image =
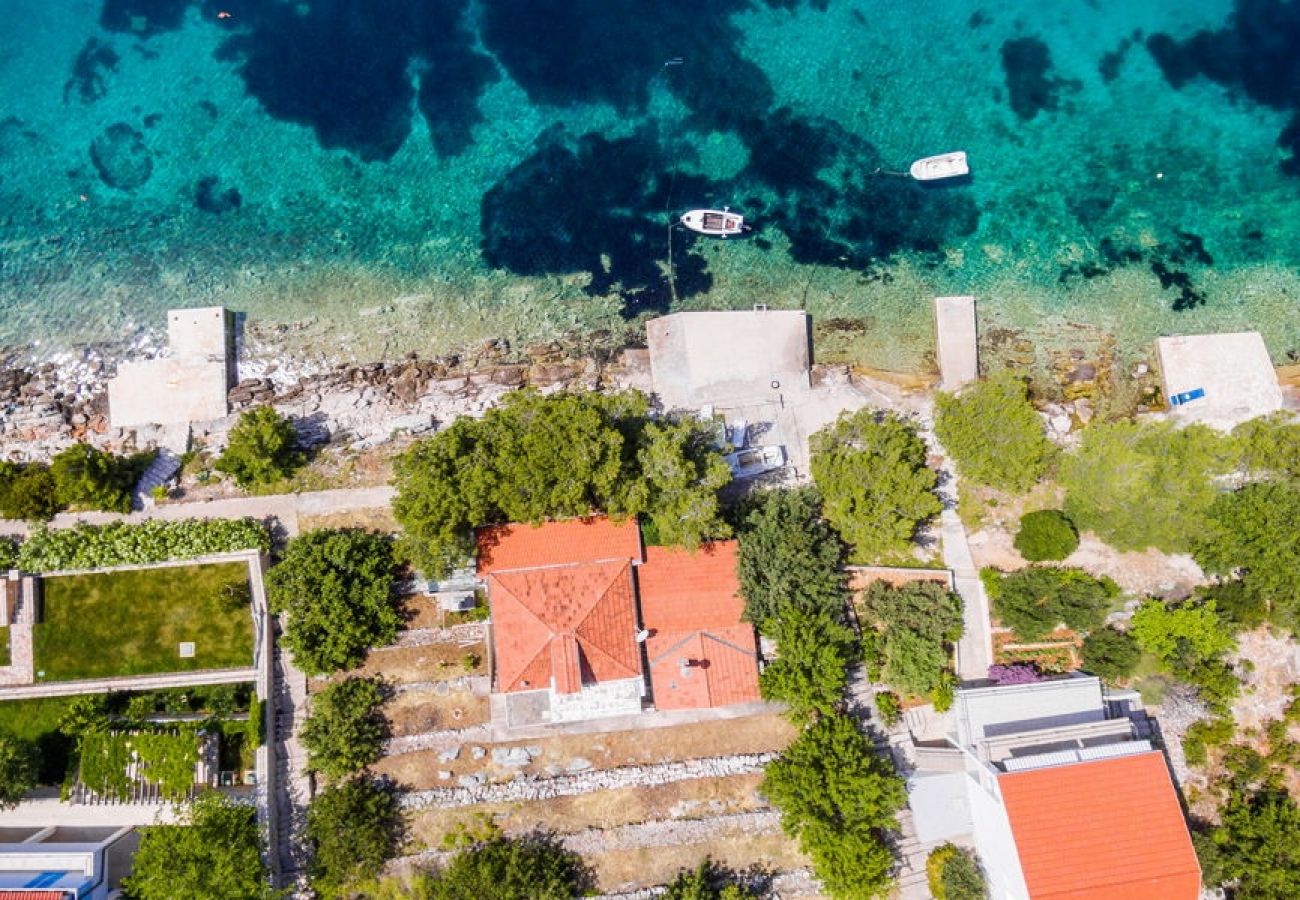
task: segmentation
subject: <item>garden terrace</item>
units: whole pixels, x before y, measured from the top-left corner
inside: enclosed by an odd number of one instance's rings
[[[254,658],[254,626],[250,603],[250,575],[247,563],[233,562],[158,567],[91,573],[48,576],[42,580],[43,614],[34,628],[34,661],[39,681],[53,681],[193,671],[253,666]]]

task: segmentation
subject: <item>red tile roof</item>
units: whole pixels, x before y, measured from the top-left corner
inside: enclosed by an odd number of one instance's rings
[[[645,564],[636,569],[644,625],[652,634],[646,645],[655,705],[659,709],[712,707],[759,700],[757,644],[753,626],[740,621],[745,606],[738,593],[736,541],[711,543],[693,552],[675,548],[647,547]]]
[[[1030,896],[1037,900],[1192,900],[1199,896],[1200,870],[1184,817],[1161,752],[1155,752],[1000,775],[998,780]]]
[[[630,562],[626,558],[612,562],[551,566],[495,572],[488,579],[499,690],[506,692],[552,687],[562,693],[576,693],[584,683],[641,677],[641,657],[635,640],[636,622]]]
[[[603,515],[548,523],[542,525],[514,524],[479,529],[476,535],[478,574],[488,575],[498,571],[535,567],[617,560],[642,562],[643,558],[639,528],[634,519],[615,524]]]

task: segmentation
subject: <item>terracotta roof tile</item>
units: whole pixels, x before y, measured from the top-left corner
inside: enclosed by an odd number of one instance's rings
[[[643,559],[639,527],[634,519],[615,524],[603,515],[545,523],[539,526],[514,524],[479,529],[476,534],[478,574],[486,576],[498,571],[614,560],[631,560],[640,563]]]
[[[488,576],[498,683],[504,692],[550,687],[553,679],[557,690],[566,693],[576,692],[584,681],[602,681],[641,676],[640,652],[635,640],[636,625],[630,564],[626,559],[620,561],[504,571]]]
[[[647,646],[655,705],[662,709],[712,707],[759,700],[757,644],[753,627],[740,621],[745,606],[738,593],[737,543],[731,541],[711,543],[693,552],[675,548],[647,547],[645,564],[636,570],[644,626],[652,633]]]
[[[1193,900],[1199,895],[1200,870],[1184,817],[1161,752],[1155,752],[1000,775],[998,779],[1030,896],[1037,900]]]

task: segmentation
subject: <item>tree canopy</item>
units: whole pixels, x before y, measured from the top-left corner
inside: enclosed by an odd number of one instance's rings
[[[329,685],[311,698],[311,711],[302,731],[301,740],[308,753],[307,767],[332,779],[338,779],[363,769],[379,759],[388,733],[387,721],[381,711],[383,697],[379,680],[374,678],[349,678]]]
[[[402,620],[390,594],[395,570],[391,541],[384,536],[359,530],[318,529],[291,539],[280,562],[267,573],[268,601],[273,612],[287,615],[284,641],[294,654],[296,664],[307,674],[326,674],[360,664],[369,647],[393,642]]]
[[[907,803],[903,780],[875,752],[852,718],[839,715],[823,717],[807,728],[782,754],[767,767],[761,791],[781,812],[784,830],[800,841],[801,848],[813,861],[815,873],[832,896],[846,900],[878,896],[889,884],[893,859],[884,837],[897,828],[896,814]]]
[[[692,870],[682,870],[667,887],[667,891],[663,894],[664,900],[757,900],[761,895],[746,888],[738,874],[707,857]]]
[[[927,879],[934,900],[986,900],[988,895],[985,877],[973,852],[951,843],[945,843],[931,851],[926,861]]]
[[[859,602],[859,615],[864,625],[874,628],[879,635],[868,642],[868,660],[873,671],[879,670],[880,679],[908,695],[925,695],[939,687],[950,658],[949,646],[960,638],[965,628],[960,597],[938,582],[918,581],[896,586],[876,580],[863,593]]]
[[[7,731],[0,730],[0,810],[11,808],[17,805],[28,791],[36,786],[38,770],[35,747],[29,742]]]
[[[232,476],[242,488],[273,484],[287,477],[304,462],[304,455],[297,449],[298,439],[292,423],[270,406],[260,406],[245,411],[231,431],[227,445],[215,463],[215,468]]]
[[[261,839],[254,808],[227,799],[217,791],[207,791],[183,808],[181,824],[146,826],[140,829],[140,843],[133,862],[132,873],[124,883],[135,900],[171,900],[182,897],[198,900],[269,900],[280,895],[271,888],[267,869],[262,860]]]
[[[52,459],[50,469],[55,485],[57,498],[60,504],[114,512],[127,513],[131,511],[133,489],[140,476],[153,459],[154,453],[143,453],[128,457],[120,457],[97,449],[86,443],[77,443],[63,450]]]
[[[1223,660],[1223,655],[1236,647],[1236,643],[1231,628],[1218,616],[1214,602],[1196,603],[1189,602],[1171,606],[1152,599],[1138,608],[1131,618],[1130,629],[1141,647],[1155,656],[1174,675],[1198,688],[1201,696],[1215,712],[1226,713],[1229,704],[1239,691],[1240,685],[1233,672]]]
[[[569,900],[585,895],[594,885],[594,875],[577,853],[567,850],[554,835],[538,832],[519,837],[507,837],[492,825],[484,833],[470,836],[445,868],[425,880],[419,895],[423,900],[478,900],[489,897],[499,900]]]
[[[810,472],[823,498],[826,518],[852,549],[854,560],[868,562],[907,550],[918,529],[943,509],[934,491],[938,474],[927,466],[927,449],[914,426],[893,415],[868,409],[844,415],[812,436]]]
[[[771,619],[785,615],[788,610],[800,609],[814,615],[829,613],[837,621],[842,620],[847,600],[846,578],[841,568],[844,552],[843,544],[822,518],[819,497],[812,488],[761,492],[742,525],[739,544],[738,576],[747,619],[766,635],[772,626]]]
[[[1053,447],[1046,437],[1043,424],[1030,402],[1026,381],[1009,370],[1001,370],[966,389],[960,396],[939,393],[935,408],[935,432],[942,445],[952,456],[961,475],[988,486],[1014,492],[1025,492],[1043,476],[1053,456]]]
[[[1252,419],[1238,425],[1232,432],[1237,442],[1240,467],[1245,473],[1282,478],[1300,479],[1300,422],[1285,413],[1276,413],[1269,416]]]
[[[1256,482],[1218,497],[1208,510],[1209,525],[1195,545],[1194,556],[1203,569],[1212,574],[1230,577],[1239,571],[1242,589],[1263,602],[1273,618],[1294,629],[1300,624],[1300,481],[1294,482]]]
[[[1285,790],[1267,788],[1253,793],[1237,792],[1220,811],[1220,824],[1211,831],[1211,839],[1220,852],[1217,856],[1219,874],[1224,880],[1235,883],[1231,895],[1238,900],[1276,900],[1300,896],[1300,843],[1295,838],[1300,832],[1300,808]]]
[[[829,614],[816,614],[797,608],[784,613],[769,624],[769,635],[777,641],[778,655],[760,672],[760,689],[764,699],[788,704],[794,719],[803,723],[815,715],[830,715],[841,706],[848,668],[857,656],[857,639],[852,629]]]
[[[1081,649],[1082,661],[1087,670],[1108,681],[1126,677],[1134,671],[1140,658],[1141,650],[1135,637],[1129,633],[1109,626],[1091,632],[1084,640]]]
[[[406,552],[415,564],[432,575],[441,575],[473,553],[473,527],[508,522],[532,522],[604,512],[617,516],[645,516],[661,541],[693,547],[708,539],[727,537],[730,529],[720,515],[716,492],[731,480],[730,470],[712,442],[712,429],[696,419],[650,421],[647,400],[642,394],[560,393],[544,396],[530,389],[512,393],[480,419],[462,417],[437,434],[414,445],[396,461],[394,512],[406,531]]]
[[[1118,586],[1109,578],[1098,579],[1080,569],[1039,566],[1030,566],[1019,571],[1003,574],[985,569],[982,576],[998,618],[1023,640],[1038,640],[1062,623],[1078,632],[1088,632],[1101,626],[1110,601],[1120,594]]]
[[[375,877],[386,861],[396,854],[404,837],[405,827],[395,790],[390,783],[362,775],[329,786],[317,795],[308,809],[305,832],[312,849],[312,858],[309,870],[312,887],[324,898],[345,897],[350,884]]]
[[[1116,423],[1095,423],[1085,430],[1079,449],[1063,458],[1059,478],[1066,491],[1065,513],[1079,529],[1090,530],[1119,550],[1132,551],[1153,547],[1169,552],[1185,552],[1191,549],[1209,526],[1208,513],[1218,493],[1213,478],[1230,470],[1234,461],[1234,442],[1202,424],[1179,429],[1170,422]]]
[[[62,507],[57,498],[57,486],[48,466],[42,463],[31,463],[23,464],[0,460],[0,515],[6,518],[42,521],[52,518]]]

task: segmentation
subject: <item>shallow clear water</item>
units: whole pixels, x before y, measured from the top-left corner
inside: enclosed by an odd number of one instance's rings
[[[932,342],[929,298],[937,293],[976,293],[986,332],[1062,346],[1114,336],[1131,351],[1160,333],[1259,327],[1279,361],[1300,348],[1300,168],[1288,162],[1300,92],[1300,6],[1274,1],[1138,4],[1081,0],[920,3],[770,0],[572,0],[553,4],[508,0],[95,0],[9,0],[0,48],[0,346],[39,356],[78,341],[118,339],[159,324],[167,306],[223,303],[261,322],[287,324],[285,341],[318,352],[357,356],[440,350],[492,335],[526,343],[570,332],[633,327],[639,317],[669,308],[804,304],[818,317],[821,352],[892,370],[924,367]],[[756,229],[746,240],[692,240],[666,226],[684,208],[727,203],[745,212]],[[913,158],[959,148],[970,152],[973,179],[930,189],[874,170],[903,170]]]

